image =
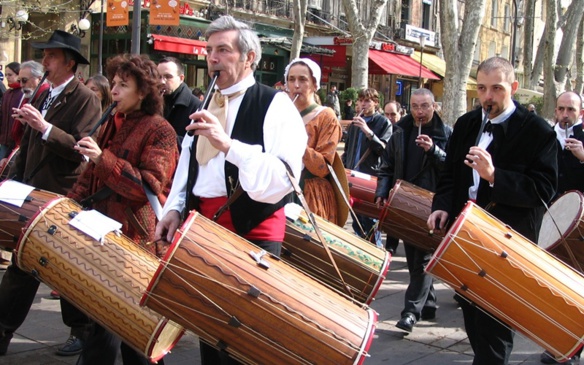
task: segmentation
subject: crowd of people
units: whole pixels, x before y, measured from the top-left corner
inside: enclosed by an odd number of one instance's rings
[[[254,75],[262,53],[259,39],[248,26],[227,15],[214,20],[206,30],[208,75],[217,74],[216,88],[207,108],[201,108],[205,94],[199,89],[190,90],[185,81],[185,68],[179,59],[164,56],[157,64],[144,55],[119,55],[107,60],[105,75],[94,75],[84,84],[75,76],[78,65],[90,63],[80,52],[80,38],[57,30],[47,42],[31,44],[44,53],[41,61],[12,62],[6,66],[8,90],[4,93],[0,110],[0,165],[10,164],[9,178],[70,198],[121,223],[123,233],[150,254],[161,258],[181,223],[193,209],[277,257],[281,254],[286,222],[284,206],[293,200],[294,184],[289,175],[296,177],[311,211],[334,224],[345,225],[338,212],[343,202],[336,197],[329,167],[339,158],[346,168],[378,178],[372,203],[382,208],[398,178],[435,193],[427,222],[428,230],[445,232],[469,199],[535,243],[547,205],[568,190],[583,190],[584,160],[582,121],[584,110],[581,95],[568,91],[558,96],[554,126],[512,99],[518,85],[511,64],[498,56],[483,61],[477,69],[477,89],[480,107],[453,121],[442,121],[433,93],[424,87],[411,92],[409,115],[395,99],[380,106],[380,96],[374,88],[359,89],[357,100],[347,100],[341,110],[339,93],[333,85],[321,105],[317,93],[322,84],[320,65],[307,58],[292,59],[286,68],[281,91],[256,82]],[[61,356],[80,355],[77,364],[114,364],[119,350],[125,364],[149,364],[149,360],[65,299],[60,298],[63,323],[71,328],[69,339],[57,350]],[[513,347],[514,330],[491,317],[463,296],[456,294],[474,355],[473,365],[507,364]],[[404,240],[404,246],[410,279],[397,328],[412,333],[418,320],[435,318],[439,307],[431,276],[425,272],[432,253]],[[0,284],[0,356],[7,353],[12,336],[27,316],[40,282],[13,262],[1,262],[6,270]],[[357,214],[352,225],[355,234],[369,240],[371,244],[395,254],[400,239],[388,235],[383,245],[378,219]],[[237,364],[239,360],[201,340],[202,364]],[[540,358],[546,365],[557,361],[547,351]],[[345,137],[339,119],[350,118]],[[345,146],[341,157],[337,151],[342,138]],[[569,362],[579,363],[579,351]],[[161,203],[161,213],[152,201]]]

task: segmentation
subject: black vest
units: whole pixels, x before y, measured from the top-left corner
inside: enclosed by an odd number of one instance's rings
[[[265,85],[256,83],[246,91],[236,118],[231,137],[246,144],[261,145],[264,152],[265,150],[263,130],[264,120],[270,105],[277,91]],[[248,233],[259,224],[291,200],[291,193],[275,204],[269,204],[253,201],[245,191],[229,206],[234,226],[238,234],[243,235]],[[238,168],[232,163],[225,161],[225,183],[228,196],[232,194],[238,184]],[[191,158],[192,184],[186,183],[190,193],[198,174],[198,163],[196,158]],[[191,153],[195,156],[197,138],[194,138]]]

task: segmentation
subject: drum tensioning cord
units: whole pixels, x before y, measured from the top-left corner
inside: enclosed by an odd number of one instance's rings
[[[283,160],[281,160],[286,168],[286,172],[291,183],[297,196],[302,204],[310,222],[313,226],[318,238],[322,245],[342,284],[344,289],[350,297],[354,298],[353,292],[345,281],[328,246],[316,221],[305,199],[301,189],[289,165]]]

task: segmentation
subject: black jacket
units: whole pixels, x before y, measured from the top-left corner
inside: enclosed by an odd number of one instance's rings
[[[352,125],[349,126],[343,154],[341,158],[346,169],[353,169],[371,175],[376,176],[381,165],[381,158],[386,144],[390,139],[392,132],[392,126],[388,119],[382,115],[376,113],[367,125],[373,131],[375,135],[371,140],[365,136],[359,127]],[[359,135],[361,135],[361,146],[359,156],[363,156],[370,147],[370,152],[363,162],[356,169],[355,166],[358,162],[357,155],[357,146]]]
[[[405,156],[406,144],[409,139],[410,132],[417,133],[412,115],[408,114],[398,122],[385,150],[382,158],[383,162],[380,171],[378,175],[377,186],[375,197],[387,198],[391,189],[394,185],[396,180],[404,178],[404,168],[407,163]],[[434,191],[438,181],[438,176],[446,157],[446,146],[452,132],[451,128],[443,123],[439,115],[435,113],[431,122],[432,130],[428,135],[432,138],[434,144],[432,148],[424,154],[422,168],[413,181],[408,181],[427,190]]]
[[[562,148],[560,143],[557,141],[558,159],[558,186],[557,197],[570,190],[584,191],[584,165],[573,155],[571,151]],[[573,127],[573,135],[569,136],[584,142],[584,132],[582,129],[582,123]]]
[[[190,124],[190,120],[189,116],[197,110],[201,104],[201,101],[193,95],[191,91],[184,82],[170,95],[165,95],[164,100],[164,117],[173,127],[177,135],[179,150],[181,145],[182,139],[186,132],[185,128]]]
[[[483,208],[487,208],[490,213],[532,241],[536,243],[544,212],[543,202],[549,203],[557,189],[557,157],[556,134],[546,121],[516,103],[516,111],[498,128],[493,130],[493,141],[489,147],[495,169],[495,181],[492,188],[487,181],[481,179],[477,195],[477,204]],[[463,163],[470,148],[474,145],[480,128],[482,116],[481,108],[465,114],[457,120],[447,148],[447,155],[432,206],[432,211],[441,210],[448,212],[450,224],[464,207],[468,199],[468,189],[473,184],[472,169]]]

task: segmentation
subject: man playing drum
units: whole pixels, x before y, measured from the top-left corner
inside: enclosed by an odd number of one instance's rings
[[[79,64],[89,64],[88,60],[80,53],[81,42],[79,38],[64,31],[56,30],[46,43],[33,43],[32,47],[44,50],[42,62],[51,88],[41,94],[34,105],[26,104],[13,111],[15,118],[25,125],[24,134],[21,141],[20,153],[8,175],[15,176],[15,180],[23,182],[38,188],[64,195],[69,191],[86,164],[86,160],[73,149],[77,140],[86,135],[98,121],[101,114],[101,107],[97,97],[74,76]],[[6,272],[0,285],[0,356],[5,354],[14,332],[23,322],[33,302],[39,283],[37,279],[21,270],[13,263]],[[64,323],[78,331],[69,338],[75,340],[81,338],[84,329],[80,324],[89,320],[69,303],[61,299],[61,306]],[[81,350],[79,345],[76,354]]]
[[[434,106],[434,96],[430,90],[422,88],[413,92],[411,98],[411,107],[412,113],[405,117],[396,124],[396,128],[387,145],[382,165],[378,177],[376,195],[376,204],[380,206],[385,205],[390,191],[397,179],[402,179],[433,192],[436,188],[439,172],[444,162],[446,145],[452,132],[451,128],[444,123],[435,111]],[[405,331],[411,332],[416,322],[421,319],[434,319],[437,306],[432,276],[424,272],[432,254],[405,241],[404,245],[410,278],[410,282],[405,294],[404,307],[401,313],[401,318],[395,326]]]
[[[584,181],[584,151],[583,147],[584,137],[584,132],[582,129],[582,119],[584,116],[584,110],[581,96],[574,92],[569,91],[563,93],[557,98],[555,112],[555,122],[554,129],[556,133],[557,143],[558,171],[558,189],[555,198],[571,190],[575,190],[584,191],[583,187]],[[541,362],[545,364],[553,364],[560,363],[547,351],[541,354]],[[582,348],[567,362],[563,364],[578,364]]]
[[[546,121],[512,101],[512,96],[518,88],[513,67],[506,59],[494,57],[484,61],[479,65],[477,75],[477,89],[482,108],[474,110],[460,117],[456,123],[447,150],[445,165],[440,177],[432,207],[433,213],[428,217],[428,229],[445,229],[461,211],[468,200],[472,200],[500,220],[532,241],[536,243],[544,212],[544,205],[549,203],[556,191],[557,179],[556,140],[555,133]],[[514,331],[490,316],[460,296],[456,296],[463,310],[466,331],[475,355],[472,365],[492,365],[507,364],[513,347]]]
[[[212,22],[206,31],[209,75],[219,72],[216,83],[218,88],[213,98],[227,97],[226,119],[221,110],[213,114],[207,110],[198,111],[189,117],[195,121],[186,129],[194,132],[194,136],[184,136],[182,151],[171,192],[165,205],[162,219],[157,226],[156,239],[163,238],[170,242],[181,221],[181,214],[194,208],[207,217],[211,217],[223,206],[228,205],[229,209],[218,217],[217,223],[237,233],[274,255],[279,255],[285,231],[284,205],[289,201],[289,194],[293,189],[286,172],[285,160],[296,177],[300,176],[302,160],[307,144],[307,137],[302,119],[288,95],[257,83],[253,74],[260,60],[261,50],[259,39],[248,26],[228,16],[223,16]],[[226,356],[207,344],[201,343],[202,363],[209,364],[235,363],[235,360]],[[228,202],[229,197],[241,189],[241,195]],[[214,99],[210,105],[210,109],[214,107]],[[226,122],[221,124],[220,118]]]

